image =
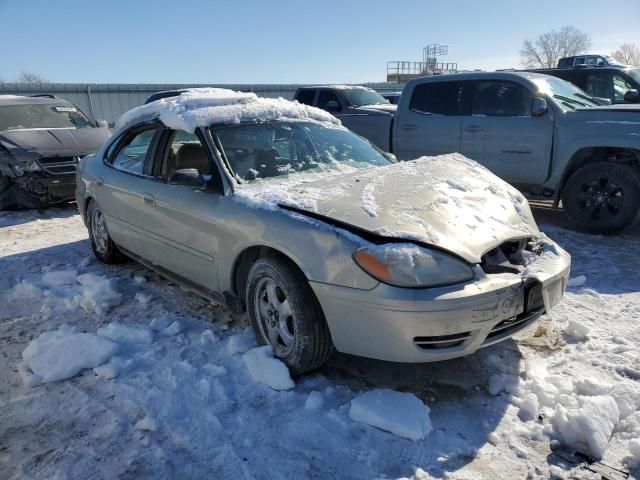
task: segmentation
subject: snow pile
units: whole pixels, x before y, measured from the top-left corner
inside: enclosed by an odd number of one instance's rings
[[[161,122],[170,128],[193,133],[196,128],[208,126],[214,123],[221,124],[234,124],[251,121],[269,121],[277,119],[306,119],[340,125],[339,120],[322,110],[280,98],[260,98],[253,93],[240,92],[218,88],[192,88],[177,96],[164,98],[135,108],[123,114],[115,125],[117,130],[142,119],[151,118],[159,118]]]
[[[129,326],[117,322],[113,322],[97,330],[97,335],[107,338],[117,343],[129,344],[130,343],[152,343],[153,339],[153,334],[149,329],[143,326]]]
[[[77,280],[77,270],[68,269],[70,270],[65,270],[49,271],[45,273],[42,277],[41,282],[44,286],[51,287],[55,287],[71,285],[75,284]]]
[[[567,282],[567,287],[575,288],[583,286],[586,282],[587,278],[585,275],[578,275],[580,276],[570,278]]]
[[[14,286],[8,293],[8,300],[31,300],[39,298],[43,295],[43,291],[38,287],[31,282],[26,280],[22,280]]]
[[[40,382],[49,382],[69,378],[75,375],[83,369],[96,367],[107,361],[118,349],[118,345],[103,337],[87,333],[77,333],[75,328],[64,324],[57,330],[43,333],[29,344],[22,354],[24,363],[30,370],[20,370],[25,384],[35,385]],[[30,378],[29,374],[35,377]]]
[[[273,356],[273,350],[271,346],[262,346],[253,349],[244,354],[243,359],[246,366],[250,374],[254,381],[264,384],[275,390],[288,390],[294,388],[295,385],[285,364]]]
[[[305,402],[305,409],[310,410],[316,410],[321,408],[324,404],[324,398],[321,392],[315,391],[309,392],[309,394]]]
[[[565,445],[572,446],[575,450],[599,459],[603,457],[614,429],[618,422],[620,414],[616,403],[612,397],[608,396],[581,397],[579,406],[575,408],[566,408],[561,404],[556,406],[553,417],[551,421],[555,432]]]
[[[73,298],[73,302],[87,311],[92,311],[101,314],[120,304],[122,296],[114,288],[112,281],[106,277],[90,273],[78,275],[77,280],[81,287],[79,294]]]
[[[389,389],[376,389],[364,393],[351,400],[349,415],[351,419],[388,431],[398,436],[415,441],[423,439],[432,431],[431,421],[429,415],[430,409],[413,394],[397,392]]]

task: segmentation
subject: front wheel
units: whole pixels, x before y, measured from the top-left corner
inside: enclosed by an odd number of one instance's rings
[[[617,233],[631,226],[637,218],[640,207],[640,178],[636,170],[630,166],[608,162],[597,162],[585,166],[579,169],[570,176],[562,192],[562,200],[564,209],[570,220],[580,228],[592,233],[609,234]]]
[[[87,224],[91,246],[97,259],[106,264],[122,263],[126,258],[119,250],[109,235],[106,224],[105,217],[103,213],[95,201],[90,201],[87,210]]]
[[[246,291],[246,302],[249,319],[259,345],[272,345],[276,357],[285,362],[295,376],[318,368],[325,363],[332,351],[332,343],[329,330],[320,306],[306,278],[281,257],[272,256],[257,260],[249,272]]]

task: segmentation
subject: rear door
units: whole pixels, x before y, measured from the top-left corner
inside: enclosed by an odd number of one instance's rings
[[[463,90],[466,82],[460,81],[431,81],[416,84],[412,91],[403,92],[400,103],[399,112],[394,123],[395,153],[400,160],[410,160],[426,155],[436,155],[448,153],[459,152],[461,143],[461,114]]]
[[[541,183],[548,177],[553,134],[553,118],[551,112],[535,117],[531,116],[531,104],[534,94],[526,87],[514,82],[500,80],[474,81],[470,116],[465,117],[462,126],[462,152],[485,166],[501,178],[514,183]]]

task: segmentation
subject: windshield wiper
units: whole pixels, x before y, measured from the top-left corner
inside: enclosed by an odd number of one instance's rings
[[[588,105],[581,102],[573,98],[560,95],[554,94],[553,97],[562,100],[563,102],[567,102],[571,103],[576,104],[582,107],[588,107]]]
[[[586,105],[584,106],[590,107],[596,105],[600,105],[592,99],[594,98],[587,95],[585,95],[580,93],[576,93],[575,95],[588,101],[589,102],[590,102],[594,105]]]

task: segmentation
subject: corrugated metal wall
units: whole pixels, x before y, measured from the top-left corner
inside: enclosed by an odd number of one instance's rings
[[[24,95],[45,94],[53,94],[74,103],[93,119],[106,119],[112,126],[122,113],[143,103],[150,94],[160,91],[185,88],[202,87],[217,87],[243,91],[251,91],[262,97],[280,97],[292,99],[295,91],[301,85],[293,84],[239,84],[227,85],[205,84],[78,84],[56,83],[31,84],[21,83],[0,83],[0,94]],[[400,91],[402,86],[395,83],[369,83],[365,86],[381,91]]]

